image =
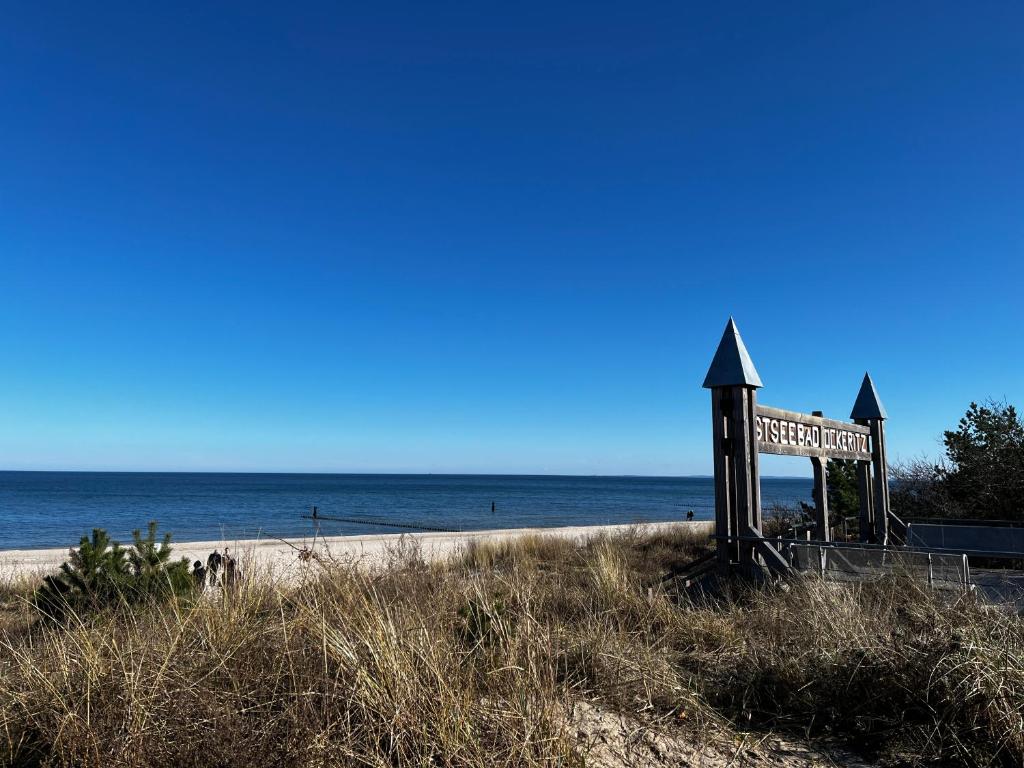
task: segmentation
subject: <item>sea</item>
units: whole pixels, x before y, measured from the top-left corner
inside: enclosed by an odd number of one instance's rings
[[[317,525],[321,535],[347,535],[441,530],[460,531],[506,528],[612,524],[684,520],[690,510],[698,521],[714,519],[714,491],[711,477],[322,474],[80,472],[5,472],[0,472],[0,549],[71,546],[95,527],[105,528],[117,541],[130,542],[132,531],[154,520],[177,541],[229,541],[255,538],[312,536]],[[762,503],[792,506],[812,500],[810,478],[761,478]],[[313,507],[317,508],[317,521],[310,519]]]

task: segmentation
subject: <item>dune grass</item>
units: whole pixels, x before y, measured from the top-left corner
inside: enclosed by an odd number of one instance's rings
[[[253,573],[231,597],[175,601],[166,607],[74,617],[62,627],[35,622],[24,599],[0,623],[0,766],[310,766],[314,765],[579,766],[587,764],[588,747],[572,716],[580,703],[595,704],[692,741],[727,739],[739,731],[771,731],[844,740],[864,755],[892,764],[1021,765],[1024,761],[1024,624],[1015,614],[958,595],[931,592],[911,582],[890,580],[850,587],[807,578],[783,588],[726,589],[727,596],[692,598],[657,587],[651,600],[646,589],[665,570],[698,554],[707,542],[684,531],[646,534],[636,531],[580,543],[543,537],[469,546],[462,556],[446,563],[426,563],[413,547],[402,547],[376,566],[336,563],[310,568],[301,583],[282,584]]]

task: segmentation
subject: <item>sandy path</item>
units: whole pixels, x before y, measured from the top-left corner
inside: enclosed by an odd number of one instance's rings
[[[633,527],[651,531],[685,525],[699,531],[706,530],[710,536],[712,523],[704,521],[689,522],[644,524],[639,526],[615,525],[543,528],[500,529],[458,533],[415,533],[327,537],[316,540],[316,552],[344,560],[353,559],[378,560],[398,546],[414,545],[419,547],[424,557],[431,560],[444,558],[459,551],[472,541],[494,541],[539,534],[568,538],[581,539],[605,532],[621,531]],[[297,571],[298,550],[314,545],[312,537],[280,540],[271,538],[251,540],[186,542],[174,544],[174,556],[186,556],[190,562],[198,560],[205,562],[208,554],[215,548],[223,552],[226,545],[247,569],[269,570],[281,576]],[[68,556],[68,548],[20,549],[0,550],[0,578],[6,579],[39,576],[55,571]]]

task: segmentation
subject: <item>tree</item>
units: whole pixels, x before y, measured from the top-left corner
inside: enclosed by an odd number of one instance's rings
[[[982,405],[972,402],[955,431],[945,431],[944,436],[948,465],[937,467],[937,474],[949,497],[963,512],[966,517],[981,519],[1020,519],[1024,514],[1024,426],[1014,407],[1005,403],[989,401]]]
[[[905,521],[917,518],[949,518],[964,517],[963,510],[950,496],[947,488],[940,478],[941,467],[924,458],[920,458],[901,462],[891,465],[889,469],[890,483],[890,503],[894,512]]]
[[[92,537],[82,536],[78,550],[71,548],[68,560],[63,563],[58,574],[45,577],[43,585],[36,591],[35,604],[43,614],[57,619],[62,618],[70,610],[93,610],[116,601],[126,586],[128,573],[125,550],[116,542],[112,542],[104,529],[93,529]]]
[[[844,517],[858,516],[860,507],[860,500],[856,472],[856,464],[855,460],[829,459],[826,468],[826,479],[829,514],[837,521]]]
[[[147,537],[142,538],[140,530],[133,531],[134,546],[127,550],[110,538],[104,529],[94,529],[91,537],[83,536],[77,549],[71,549],[68,560],[62,564],[59,573],[46,577],[34,596],[34,604],[43,616],[54,621],[61,621],[73,614],[87,613],[122,605],[129,606],[145,602],[162,602],[174,595],[184,595],[194,586],[185,560],[171,561],[170,534],[166,534],[158,547],[156,541],[157,522],[149,522]]]
[[[146,539],[142,537],[139,528],[133,531],[133,546],[128,555],[132,576],[130,583],[134,602],[153,601],[159,602],[173,594],[183,594],[193,586],[193,582],[187,560],[171,561],[171,534],[166,532],[161,543],[157,545],[156,536],[157,524],[155,520],[148,523]]]
[[[946,461],[938,465],[920,459],[892,467],[891,503],[895,512],[905,518],[924,517],[1021,520],[1024,516],[1024,426],[1014,406],[991,400],[982,405],[972,402],[955,430],[944,431]]]

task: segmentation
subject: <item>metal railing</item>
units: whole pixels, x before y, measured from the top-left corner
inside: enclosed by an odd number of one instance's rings
[[[938,588],[955,588],[974,591],[992,600],[1013,603],[1024,610],[1024,571],[1007,568],[981,568],[971,566],[970,558],[983,558],[985,563],[994,560],[1020,561],[1021,552],[972,550],[911,546],[893,546],[854,542],[824,542],[795,538],[747,536],[716,536],[711,539],[768,544],[778,551],[795,572],[812,574],[841,581],[855,581],[891,575],[903,575],[921,579],[930,586]]]

